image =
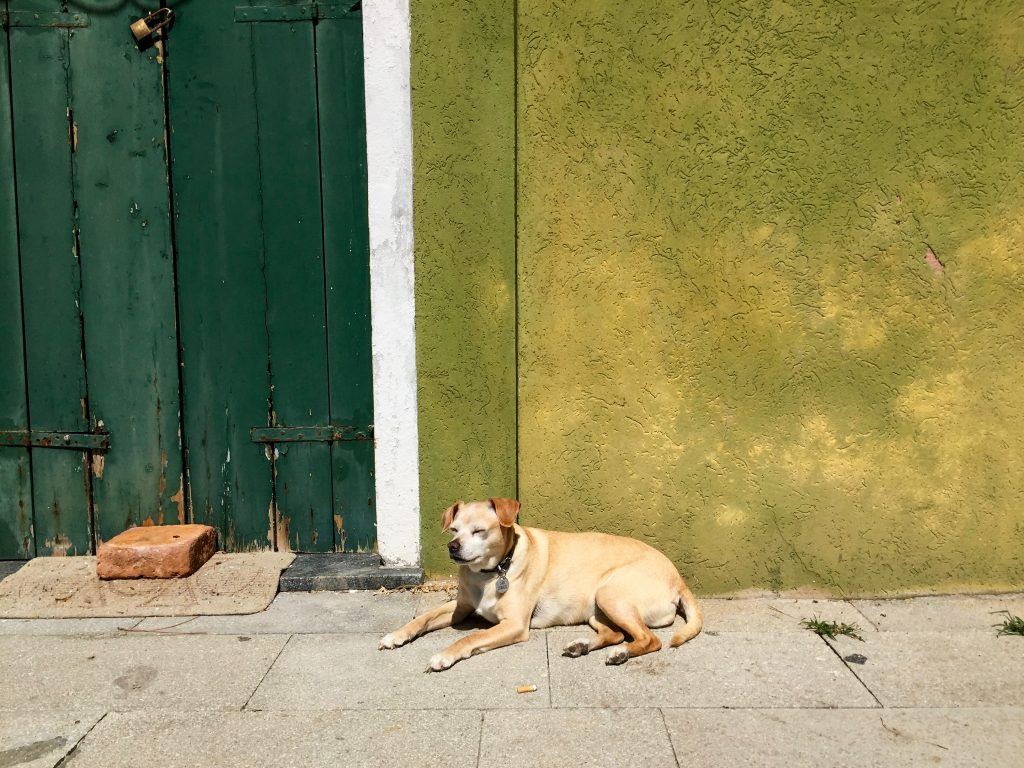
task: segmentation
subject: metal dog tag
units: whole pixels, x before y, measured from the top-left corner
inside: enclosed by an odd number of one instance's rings
[[[497,594],[501,595],[505,593],[509,588],[509,582],[507,578],[504,574],[500,574],[496,582],[496,590]]]

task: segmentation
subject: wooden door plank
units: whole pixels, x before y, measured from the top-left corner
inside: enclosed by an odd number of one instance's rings
[[[249,429],[269,424],[268,341],[265,320],[265,292],[254,77],[250,25],[234,23],[235,0],[204,0],[180,6],[168,53],[172,165],[176,215],[186,443],[193,519],[218,527],[224,549],[243,550],[270,547],[274,539],[271,466],[262,446],[250,442]]]
[[[372,424],[373,418],[365,116],[361,14],[353,14],[342,18],[321,20],[316,29],[317,61],[327,293],[327,318],[329,345],[331,418],[334,423],[363,427]],[[365,550],[376,548],[373,442],[342,442],[332,445],[334,507],[338,549]]]
[[[0,447],[0,523],[0,559],[26,559],[35,556],[35,545],[32,526],[32,505],[30,475],[30,467],[27,448]]]
[[[252,23],[256,77],[267,289],[267,324],[269,332],[274,426],[308,426],[328,424],[330,414],[329,406],[319,154],[314,61],[313,25],[309,22],[287,23]],[[331,551],[334,547],[332,501],[331,446],[323,443],[291,444],[276,460],[276,503],[291,548],[303,551]]]
[[[371,440],[338,442],[332,446],[334,489],[334,515],[336,550],[341,551],[376,551],[376,530],[374,471],[374,444]]]
[[[93,513],[98,543],[134,525],[185,522],[179,419],[177,332],[164,134],[164,106],[161,73],[155,49],[140,53],[125,30],[139,14],[135,7],[90,15],[89,26],[71,36],[72,105],[77,135],[75,194],[78,206],[85,344],[91,418],[112,434],[112,448],[105,459],[93,459]]]
[[[9,57],[6,30],[1,30],[2,44],[0,48],[0,428],[27,428],[28,420],[25,382],[20,268],[18,254],[12,123],[9,84]],[[32,531],[32,505],[28,448],[0,447],[0,559],[20,559],[32,557],[35,552]],[[6,3],[0,3],[0,9],[6,9]]]
[[[88,409],[80,311],[80,274],[76,242],[72,190],[72,168],[68,112],[70,70],[68,30],[19,28],[10,31],[13,111],[17,180],[28,403],[32,428],[50,431],[85,431]],[[34,527],[37,554],[87,554],[91,548],[88,495],[87,454],[73,451],[39,449],[32,452]],[[11,10],[26,5],[11,3]]]

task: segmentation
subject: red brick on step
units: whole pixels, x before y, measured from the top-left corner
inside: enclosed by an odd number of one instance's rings
[[[216,552],[216,530],[211,526],[191,524],[134,527],[122,532],[99,547],[97,561],[97,575],[102,579],[170,578],[189,576],[197,570]]]

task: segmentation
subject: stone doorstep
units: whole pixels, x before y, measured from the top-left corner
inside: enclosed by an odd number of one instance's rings
[[[26,560],[0,560],[0,581],[13,574],[29,561]]]
[[[291,565],[282,573],[279,584],[279,592],[366,590],[389,589],[422,584],[424,577],[422,569],[415,567],[389,568],[384,566],[379,555],[372,553],[298,553]]]

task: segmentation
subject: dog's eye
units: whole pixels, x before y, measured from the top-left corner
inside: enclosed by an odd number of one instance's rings
[[[485,529],[474,529],[472,533],[475,535],[479,535],[485,533]]]

